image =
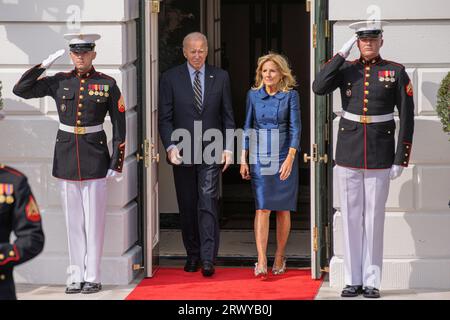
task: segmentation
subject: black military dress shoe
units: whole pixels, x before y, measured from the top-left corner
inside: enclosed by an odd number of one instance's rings
[[[364,287],[363,292],[363,296],[366,298],[380,298],[380,293],[378,289],[373,287]]]
[[[212,262],[208,261],[204,261],[202,267],[202,273],[204,277],[208,277],[212,276],[215,272],[214,266]]]
[[[341,295],[341,297],[355,297],[362,293],[362,286],[360,285],[346,285],[346,287],[342,290]]]
[[[197,272],[199,268],[199,261],[197,260],[192,260],[188,259],[185,264],[184,269],[185,272]]]
[[[102,290],[102,286],[101,283],[98,283],[86,282],[81,291],[82,294],[89,294],[96,293]]]
[[[76,282],[72,283],[66,287],[65,292],[67,294],[74,294],[79,293],[81,292],[84,285],[84,282],[80,283],[74,283]]]

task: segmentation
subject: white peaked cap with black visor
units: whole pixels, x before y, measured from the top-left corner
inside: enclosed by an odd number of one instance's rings
[[[75,52],[84,52],[93,51],[95,47],[95,41],[101,38],[102,37],[98,34],[92,34],[74,33],[64,34],[64,38],[69,41],[69,43],[70,51]]]
[[[389,23],[388,22],[379,20],[369,20],[365,21],[361,21],[353,23],[349,25],[349,28],[353,29],[358,37],[359,38],[376,38],[381,37],[381,36],[383,32],[383,26],[384,26]]]

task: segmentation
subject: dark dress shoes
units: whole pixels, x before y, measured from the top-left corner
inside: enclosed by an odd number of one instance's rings
[[[96,293],[102,290],[102,286],[101,283],[98,283],[86,282],[81,291],[82,294],[89,294]]]
[[[74,283],[76,282],[72,283],[66,287],[65,292],[67,294],[74,294],[79,293],[81,292],[84,285],[84,281],[83,283]]]
[[[215,272],[214,266],[212,262],[208,261],[204,261],[202,267],[202,273],[204,277],[211,277]]]
[[[194,260],[188,259],[185,264],[184,269],[185,272],[197,272],[199,268],[199,264],[198,260]]]
[[[346,287],[342,290],[341,295],[341,297],[355,297],[362,293],[362,286],[360,285],[346,285]]]
[[[364,287],[363,292],[363,296],[366,298],[380,298],[380,293],[378,289],[373,287]]]

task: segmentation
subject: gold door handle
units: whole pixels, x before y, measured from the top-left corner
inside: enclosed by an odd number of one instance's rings
[[[304,163],[306,163],[310,160],[312,160],[312,156],[308,156],[307,152],[306,154],[305,152],[303,156]]]
[[[325,164],[328,163],[328,156],[329,155],[325,154],[324,155],[319,157],[319,162],[323,161]]]
[[[156,161],[156,163],[159,163],[160,159],[160,156],[158,152],[155,156],[152,156],[152,161]]]
[[[318,155],[317,148],[317,144],[313,144],[312,147],[312,155],[310,156],[309,157],[307,153],[304,153],[304,157],[303,158],[305,163],[307,163],[309,159],[310,160],[316,162],[318,161],[317,153]]]
[[[144,157],[138,153],[136,153],[136,158],[137,162],[144,160]]]

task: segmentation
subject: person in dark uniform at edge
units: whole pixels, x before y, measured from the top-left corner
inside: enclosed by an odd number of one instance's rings
[[[40,212],[26,177],[20,172],[12,168],[0,163],[0,300],[16,300],[16,294],[13,276],[13,268],[35,257],[43,250],[45,237],[43,232]],[[12,232],[16,238],[13,244],[10,241],[10,236]],[[4,118],[2,110],[0,110],[0,121]]]
[[[357,32],[332,59],[328,61],[317,75],[313,85],[313,91],[319,95],[329,94],[340,87],[343,111],[339,124],[336,152],[336,174],[340,189],[340,204],[343,223],[344,243],[344,257],[345,287],[341,293],[341,297],[354,297],[362,293],[366,298],[379,298],[383,255],[383,237],[385,214],[385,207],[389,191],[390,180],[400,176],[404,167],[408,166],[411,153],[414,125],[414,106],[412,85],[403,65],[382,59],[379,54],[380,49],[383,44],[382,27],[385,21],[359,21],[349,26]],[[359,59],[352,61],[345,61],[356,41],[361,54]],[[398,109],[399,121],[399,129],[397,147],[395,148],[395,130],[394,109],[395,105]]]
[[[53,164],[53,174],[60,182],[62,204],[66,219],[68,238],[70,266],[70,275],[65,292],[69,294],[78,293],[96,293],[102,289],[100,267],[103,248],[106,212],[107,192],[106,178],[119,175],[123,170],[126,128],[124,99],[114,79],[94,69],[92,62],[96,58],[95,41],[101,37],[97,34],[66,34],[65,39],[69,41],[70,56],[75,67],[72,71],[40,78],[41,74],[52,65],[54,61],[64,54],[64,50],[60,50],[50,56],[40,64],[28,70],[14,87],[13,92],[20,97],[27,99],[50,96],[55,100],[60,122],[56,140]],[[108,112],[113,126],[112,157],[109,153],[106,135],[103,129],[103,123]]]

